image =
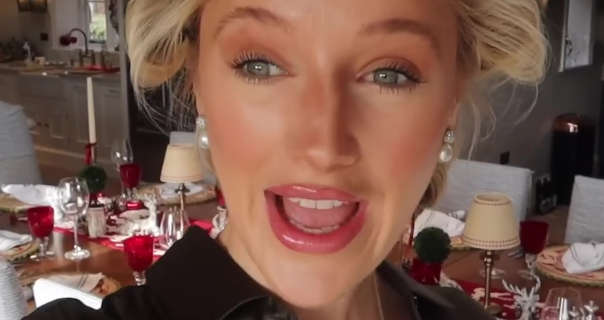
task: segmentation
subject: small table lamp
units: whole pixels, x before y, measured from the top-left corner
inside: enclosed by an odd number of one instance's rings
[[[497,305],[490,305],[491,274],[495,258],[494,251],[505,250],[519,246],[520,242],[519,237],[519,224],[515,215],[511,200],[505,194],[499,193],[482,193],[475,196],[473,202],[466,219],[466,224],[462,238],[464,243],[468,246],[486,251],[483,258],[485,267],[485,293],[484,306],[487,311],[492,314],[497,314],[502,309]]]
[[[189,190],[186,188],[185,183],[199,181],[203,179],[203,173],[202,162],[198,151],[194,145],[184,145],[171,144],[167,146],[160,178],[161,182],[174,183],[178,183],[180,184],[176,191],[180,196],[180,209],[185,215],[185,200],[186,194]]]

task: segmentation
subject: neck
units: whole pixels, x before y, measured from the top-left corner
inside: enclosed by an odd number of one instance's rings
[[[371,273],[356,286],[336,300],[323,306],[316,308],[300,308],[290,305],[290,310],[294,312],[299,320],[360,320],[369,319],[380,320],[380,302],[378,302],[381,298],[378,292],[379,288],[377,284],[377,274]],[[253,279],[266,288],[267,283],[259,269],[253,263],[247,264],[241,262],[245,261],[251,261],[247,253],[242,247],[232,244],[237,241],[232,238],[231,230],[227,226],[217,239],[228,251],[231,256]]]
[[[379,296],[374,283],[376,275],[372,273],[351,291],[347,293],[335,301],[327,305],[312,309],[304,309],[291,306],[291,308],[296,314],[299,320],[350,320],[371,319],[380,320],[380,309]]]

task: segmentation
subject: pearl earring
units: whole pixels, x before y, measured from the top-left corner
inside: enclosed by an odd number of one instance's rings
[[[448,128],[443,139],[443,145],[439,154],[439,163],[443,164],[451,161],[453,157],[453,145],[455,141],[455,132]]]
[[[202,149],[206,150],[209,149],[210,145],[206,127],[206,119],[202,116],[198,116],[196,120],[196,133],[198,146]]]

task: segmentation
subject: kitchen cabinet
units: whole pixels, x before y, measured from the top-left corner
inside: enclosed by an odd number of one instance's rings
[[[19,98],[17,87],[18,89],[18,81],[19,77],[15,74],[9,74],[11,73],[4,74],[0,73],[0,101],[6,102],[10,104],[19,104]]]
[[[0,73],[0,99],[13,103],[18,102],[22,105],[26,114],[36,125],[30,129],[41,162],[73,169],[74,165],[84,165],[85,146],[89,141],[86,77],[80,76],[59,76],[35,74],[7,74]],[[110,150],[113,142],[128,137],[127,107],[122,106],[122,95],[120,82],[118,76],[98,79],[93,79],[94,87],[95,112],[97,136],[97,160],[102,166],[112,168],[110,157]],[[11,95],[7,92],[8,88],[13,88]]]
[[[97,123],[97,133],[98,139],[97,152],[103,158],[110,160],[111,158],[110,153],[112,144],[116,141],[123,140],[128,134],[123,130],[127,125],[125,114],[127,113],[127,108],[122,106],[121,89],[118,82],[98,81],[95,84],[95,105],[100,107],[95,108]]]
[[[82,78],[65,79],[65,95],[68,95],[70,100],[68,105],[70,122],[68,130],[71,143],[68,149],[72,152],[84,155],[85,148],[89,141],[88,121],[87,102],[87,95],[86,80]]]

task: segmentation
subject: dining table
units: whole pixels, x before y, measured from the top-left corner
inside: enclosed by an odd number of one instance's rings
[[[480,274],[480,270],[484,270],[483,260],[481,258],[481,251],[477,250],[454,250],[445,262],[443,266],[444,273],[449,277],[455,280],[463,280],[483,285],[485,279]],[[508,283],[519,287],[529,289],[535,285],[535,281],[524,279],[517,271],[527,269],[524,258],[510,255],[514,250],[500,252],[498,260],[494,262],[494,267],[502,270],[506,273],[499,279],[492,279],[492,287],[495,289],[505,290],[502,279]],[[604,287],[589,287],[553,279],[537,272],[541,280],[541,286],[539,292],[541,301],[544,301],[549,290],[553,288],[564,287],[568,287],[573,288],[580,292],[583,302],[586,303],[592,299],[598,306],[604,307]],[[560,206],[548,214],[531,216],[527,219],[547,222],[549,226],[548,246],[560,245],[564,244],[564,237],[569,209],[567,206]]]
[[[80,244],[91,252],[91,258],[79,261],[71,261],[64,258],[63,254],[73,247],[73,235],[64,231],[55,230],[51,237],[51,248],[56,253],[54,257],[40,262],[28,261],[16,266],[21,275],[25,274],[29,277],[43,277],[48,274],[59,273],[101,273],[118,282],[121,287],[135,285],[131,270],[128,266],[125,253],[121,250],[105,246],[93,240],[80,239]],[[484,279],[479,272],[483,267],[480,251],[468,249],[453,251],[443,266],[444,273],[453,280],[462,280],[482,284]],[[541,276],[542,281],[540,293],[542,301],[550,288],[559,287],[574,287],[581,293],[584,301],[593,300],[598,306],[604,306],[604,288],[593,288],[575,285]],[[495,262],[495,266],[505,271],[504,279],[508,282],[521,287],[531,287],[533,284],[518,275],[517,271],[525,268],[524,259],[510,256],[506,252],[502,252],[499,259]],[[550,224],[549,244],[562,244],[568,211],[568,207],[559,207],[555,211],[545,215],[532,216],[530,219],[545,221]],[[19,214],[0,212],[0,230],[8,230],[21,233],[29,232],[27,223],[23,220],[23,214],[19,219]],[[216,212],[216,200],[211,200],[206,202],[187,206],[187,212],[192,219],[210,220]],[[503,289],[502,280],[493,279],[493,288]],[[30,301],[30,310],[34,304]]]

